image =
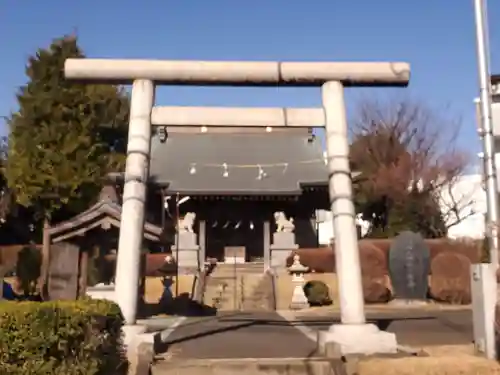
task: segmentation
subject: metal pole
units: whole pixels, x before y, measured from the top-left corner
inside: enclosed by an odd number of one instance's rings
[[[180,237],[179,233],[180,227],[180,219],[179,198],[179,192],[177,192],[176,195],[175,205],[176,209],[176,214],[175,212],[176,218],[176,245],[175,249],[176,271],[175,296],[177,298],[179,295],[179,243]]]
[[[235,311],[238,310],[237,304],[238,304],[237,298],[238,284],[237,274],[236,263],[237,260],[236,255],[234,255],[233,260],[233,275],[234,281],[233,300],[233,307]]]
[[[480,87],[481,127],[483,131],[483,144],[485,175],[485,183],[487,198],[487,224],[486,233],[488,241],[490,258],[491,263],[498,267],[498,251],[499,247],[498,240],[498,220],[499,214],[498,209],[497,180],[495,160],[494,139],[493,133],[491,103],[491,90],[489,64],[488,54],[487,19],[485,0],[474,0],[474,4],[476,28],[476,35],[479,83]]]
[[[163,188],[160,190],[161,196],[161,211],[160,209],[161,214],[161,218],[162,238],[160,244],[162,253],[163,252],[165,252],[166,248],[164,241],[165,241],[165,231],[166,227],[165,206],[165,192]]]

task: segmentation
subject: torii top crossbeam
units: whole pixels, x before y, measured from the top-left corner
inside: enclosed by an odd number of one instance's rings
[[[137,79],[144,79],[154,81],[159,84],[172,85],[244,86],[319,86],[328,81],[339,81],[345,86],[407,86],[410,78],[410,64],[403,62],[262,62],[238,61],[197,61],[165,60],[79,59],[66,59],[65,68],[65,78],[89,82],[93,81],[103,83],[129,84]]]

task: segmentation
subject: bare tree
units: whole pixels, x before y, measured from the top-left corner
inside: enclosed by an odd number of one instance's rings
[[[404,205],[408,201],[410,192],[418,193],[423,197],[433,197],[435,201],[428,200],[429,206],[422,200],[419,208],[424,215],[426,210],[437,201],[441,206],[441,213],[447,228],[455,225],[474,214],[472,207],[474,198],[470,195],[459,193],[456,188],[456,184],[469,167],[470,157],[469,153],[457,146],[457,139],[461,122],[449,116],[449,111],[438,111],[420,102],[407,99],[384,102],[373,100],[365,100],[360,103],[352,120],[353,141],[350,154],[353,167],[362,172],[365,178],[361,186],[364,194],[372,199],[384,198],[393,205]]]
[[[441,206],[442,214],[447,227],[450,228],[458,224],[467,218],[481,213],[476,210],[476,206],[478,194],[484,194],[483,183],[482,176],[471,176],[472,178],[463,179],[463,176],[456,176],[455,178],[451,178],[446,184],[442,185],[440,190],[436,190],[434,193]]]

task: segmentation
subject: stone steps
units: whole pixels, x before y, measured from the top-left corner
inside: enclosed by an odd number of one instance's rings
[[[213,276],[209,276],[207,280],[206,289],[204,295],[204,304],[219,309],[221,309],[225,299],[230,287],[230,285],[234,284],[234,281],[219,277],[215,279]]]
[[[253,284],[251,288],[252,291],[248,298],[243,302],[243,309],[247,311],[271,311],[275,310],[276,306],[275,295],[274,290],[274,286],[269,278],[271,276],[267,274],[263,274],[259,279],[255,279]]]
[[[252,303],[252,298],[256,288],[259,284],[262,277],[263,273],[249,272],[240,272],[228,274],[227,269],[223,269],[216,268],[207,281],[204,299],[205,304],[216,308],[220,311],[230,311],[241,310],[245,307],[253,309],[257,309],[258,303]]]
[[[214,272],[216,272],[220,275],[224,274],[225,275],[237,274],[256,273],[264,273],[264,263],[257,263],[233,264],[219,263],[217,264]]]
[[[243,279],[242,292],[242,299],[241,303],[243,308],[241,309],[249,311],[249,310],[254,311],[258,310],[258,304],[254,299],[256,292],[256,290],[260,284],[263,274],[255,275],[248,276]]]

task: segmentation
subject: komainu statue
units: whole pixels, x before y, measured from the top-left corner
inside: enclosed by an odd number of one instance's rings
[[[179,233],[184,233],[188,232],[189,233],[193,233],[193,227],[195,222],[196,216],[197,215],[193,212],[187,212],[181,220],[180,218],[178,225],[178,229]]]
[[[284,212],[274,212],[274,217],[276,225],[276,232],[286,232],[290,233],[294,231],[295,227],[293,223],[293,218],[289,218],[288,220]]]

